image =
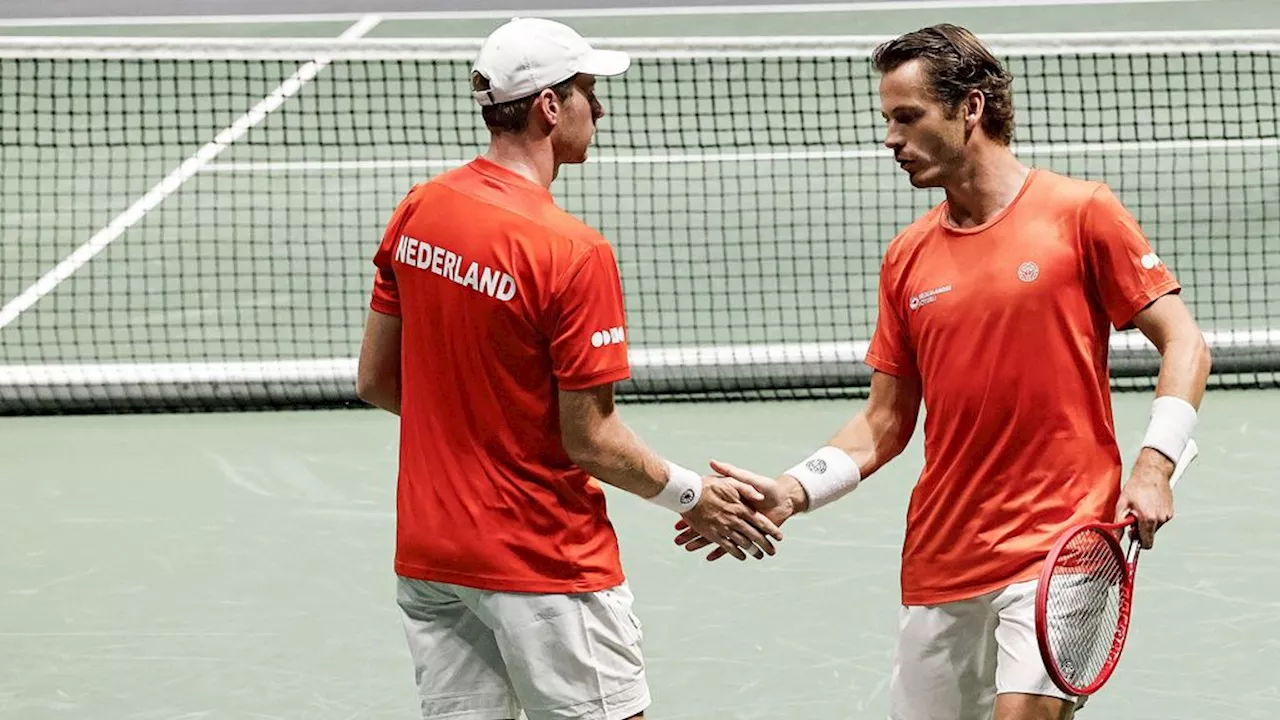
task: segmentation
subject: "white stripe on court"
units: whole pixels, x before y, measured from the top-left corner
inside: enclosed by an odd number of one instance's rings
[[[865,2],[741,5],[675,6],[507,10],[441,11],[415,11],[378,13],[385,20],[471,20],[506,19],[514,15],[533,15],[552,18],[580,18],[755,15],[878,12],[982,8],[1012,8],[1093,5],[1134,5],[1177,2],[1206,2],[1210,0],[870,0]],[[0,19],[0,27],[117,26],[227,24],[271,23],[276,24],[330,22],[352,22],[364,17],[359,13],[300,13],[290,14],[180,16],[114,16]]]
[[[106,248],[233,143],[262,121],[315,77],[331,61],[322,55],[304,64],[267,96],[217,135],[82,245],[33,284],[0,308],[0,329],[4,328]],[[344,40],[362,37],[382,20],[378,15],[367,15],[338,36]]]
[[[1259,139],[1061,143],[1013,145],[1014,152],[1026,156],[1112,155],[1186,153],[1221,151],[1256,150],[1280,147],[1280,138],[1260,138]],[[684,164],[841,160],[891,160],[890,150],[877,146],[856,148],[839,148],[827,150],[715,153],[694,153],[659,155],[603,155],[590,158],[587,164],[613,165]],[[434,160],[281,161],[208,163],[201,172],[226,173],[296,173],[351,172],[400,169],[444,170],[466,164],[471,158]]]
[[[322,54],[335,61],[472,61],[484,38],[364,38],[353,40],[322,38],[235,38],[55,36],[0,36],[0,58],[171,60],[267,60],[308,61]],[[1273,53],[1280,49],[1280,29],[1263,30],[1058,33],[993,33],[983,38],[996,54],[1020,57],[1218,53]],[[892,35],[868,36],[801,35],[787,36],[612,37],[591,39],[602,47],[629,52],[636,60],[696,58],[858,58],[865,62],[875,48]]]

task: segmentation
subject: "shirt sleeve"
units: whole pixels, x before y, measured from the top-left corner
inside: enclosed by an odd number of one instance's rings
[[[588,252],[569,269],[553,297],[553,323],[550,343],[553,371],[561,388],[568,390],[578,390],[627,379],[630,375],[623,294],[615,257],[611,246],[601,243]]]
[[[386,227],[382,241],[374,255],[373,262],[376,268],[370,304],[372,310],[384,314],[399,317],[401,313],[398,287],[393,265],[393,260],[403,227],[416,205],[416,194],[411,190],[398,205]]]
[[[919,375],[915,354],[902,313],[902,306],[897,295],[897,276],[887,259],[881,266],[879,289],[879,305],[876,325],[866,357],[867,364],[877,370],[899,377],[915,377]]]
[[[1130,329],[1135,316],[1150,303],[1166,294],[1180,292],[1181,288],[1171,271],[1155,253],[1136,220],[1106,185],[1102,185],[1092,195],[1084,212],[1083,235],[1091,280],[1109,320],[1117,330]]]

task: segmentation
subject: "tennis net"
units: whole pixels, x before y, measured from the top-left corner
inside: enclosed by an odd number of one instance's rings
[[[412,184],[467,161],[486,146],[487,135],[467,89],[468,69],[480,41],[0,38],[0,312],[0,412],[346,403],[354,399],[355,362],[373,270],[369,260],[393,207]],[[941,196],[911,188],[885,150],[871,50],[883,37],[599,39],[636,56],[632,70],[598,86],[607,110],[589,163],[565,169],[554,190],[561,204],[603,232],[617,248],[627,302],[633,377],[619,388],[626,397],[814,397],[863,393],[870,373],[861,360],[875,323],[877,279],[882,252],[896,233]],[[1215,352],[1215,386],[1276,385],[1280,375],[1280,33],[994,35],[987,40],[1015,74],[1016,152],[1030,164],[1109,183],[1140,220],[1159,254],[1186,286],[1184,294]],[[1140,334],[1113,335],[1111,365],[1116,388],[1150,387],[1159,357]]]

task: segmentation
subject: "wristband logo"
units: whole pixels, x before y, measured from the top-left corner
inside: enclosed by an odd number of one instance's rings
[[[828,468],[826,461],[820,458],[816,458],[806,462],[806,468],[816,474],[822,474],[826,472]]]
[[[679,498],[679,503],[682,505],[690,505],[693,501],[695,496],[695,492],[691,487],[682,492]]]

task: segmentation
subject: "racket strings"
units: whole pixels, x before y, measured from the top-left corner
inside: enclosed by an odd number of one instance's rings
[[[1124,559],[1097,529],[1089,529],[1076,535],[1069,541],[1052,569],[1047,600],[1047,622],[1050,650],[1063,676],[1074,686],[1083,687],[1092,683],[1102,672],[1115,647],[1121,620],[1121,595],[1127,572]]]

